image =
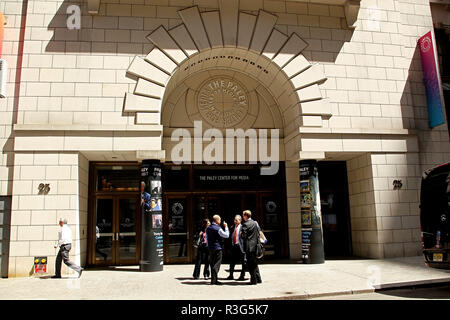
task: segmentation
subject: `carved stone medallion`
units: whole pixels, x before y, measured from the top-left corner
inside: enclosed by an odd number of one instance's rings
[[[234,79],[224,76],[210,78],[202,84],[197,95],[197,106],[202,117],[211,125],[218,128],[223,128],[232,127],[238,124],[246,117],[249,108],[248,106],[249,100],[244,86]]]

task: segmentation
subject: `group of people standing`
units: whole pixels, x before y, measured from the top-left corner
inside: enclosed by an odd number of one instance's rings
[[[260,228],[257,222],[251,219],[251,211],[246,209],[243,213],[243,221],[241,215],[236,215],[234,219],[234,225],[229,229],[226,221],[221,228],[221,217],[218,215],[214,215],[212,225],[208,219],[204,219],[202,223],[202,228],[199,234],[197,257],[193,275],[194,279],[198,279],[200,274],[201,264],[204,263],[203,275],[205,279],[209,279],[211,270],[211,285],[221,285],[222,283],[218,281],[218,275],[222,261],[224,245],[224,239],[231,239],[232,257],[230,267],[230,273],[227,280],[234,280],[233,276],[235,265],[239,262],[242,266],[239,281],[245,280],[245,268],[246,264],[250,275],[250,284],[255,285],[262,282],[258,265],[257,252],[257,246],[260,236]]]

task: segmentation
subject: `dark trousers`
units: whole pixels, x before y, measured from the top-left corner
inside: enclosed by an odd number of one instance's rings
[[[218,282],[218,275],[220,268],[222,260],[222,250],[210,250],[209,253],[211,269],[211,284],[214,284]]]
[[[250,275],[250,283],[255,284],[259,282],[262,282],[261,277],[259,270],[258,264],[258,260],[256,257],[256,252],[248,252],[246,256],[247,256],[247,262],[248,268]]]
[[[65,245],[61,245],[56,259],[55,266],[55,275],[60,277],[61,275],[61,268],[62,260],[69,267],[79,273],[81,271],[81,267],[77,265],[69,260],[69,252],[71,249],[71,244],[67,244]]]
[[[238,245],[232,245],[232,252],[230,267],[230,277],[233,277],[234,269],[236,264],[239,263],[243,266],[242,267],[240,277],[244,279],[245,273],[245,263],[244,259],[245,255],[241,250],[240,246]]]
[[[204,267],[203,272],[204,277],[209,277],[210,275],[209,255],[209,251],[207,247],[203,247],[199,246],[197,250],[197,254],[195,266],[193,276],[194,278],[198,278],[200,274],[201,268],[202,263],[204,263]]]

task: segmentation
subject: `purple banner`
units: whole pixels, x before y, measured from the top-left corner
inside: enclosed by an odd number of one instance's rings
[[[418,40],[420,50],[424,79],[429,116],[429,126],[432,128],[444,123],[443,108],[443,101],[440,88],[440,80],[438,70],[437,61],[435,53],[436,52],[434,44],[432,32],[430,31]]]

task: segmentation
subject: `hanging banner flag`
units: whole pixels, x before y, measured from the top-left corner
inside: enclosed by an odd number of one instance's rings
[[[3,43],[4,35],[4,29],[5,19],[4,15],[0,12],[0,57],[1,59]]]
[[[437,63],[437,51],[435,47],[434,34],[430,31],[419,39],[418,43],[420,49],[422,65],[424,77],[424,82],[426,91],[426,95],[429,114],[429,126],[432,128],[444,123],[443,108],[443,98],[441,88],[441,84],[438,64]]]

